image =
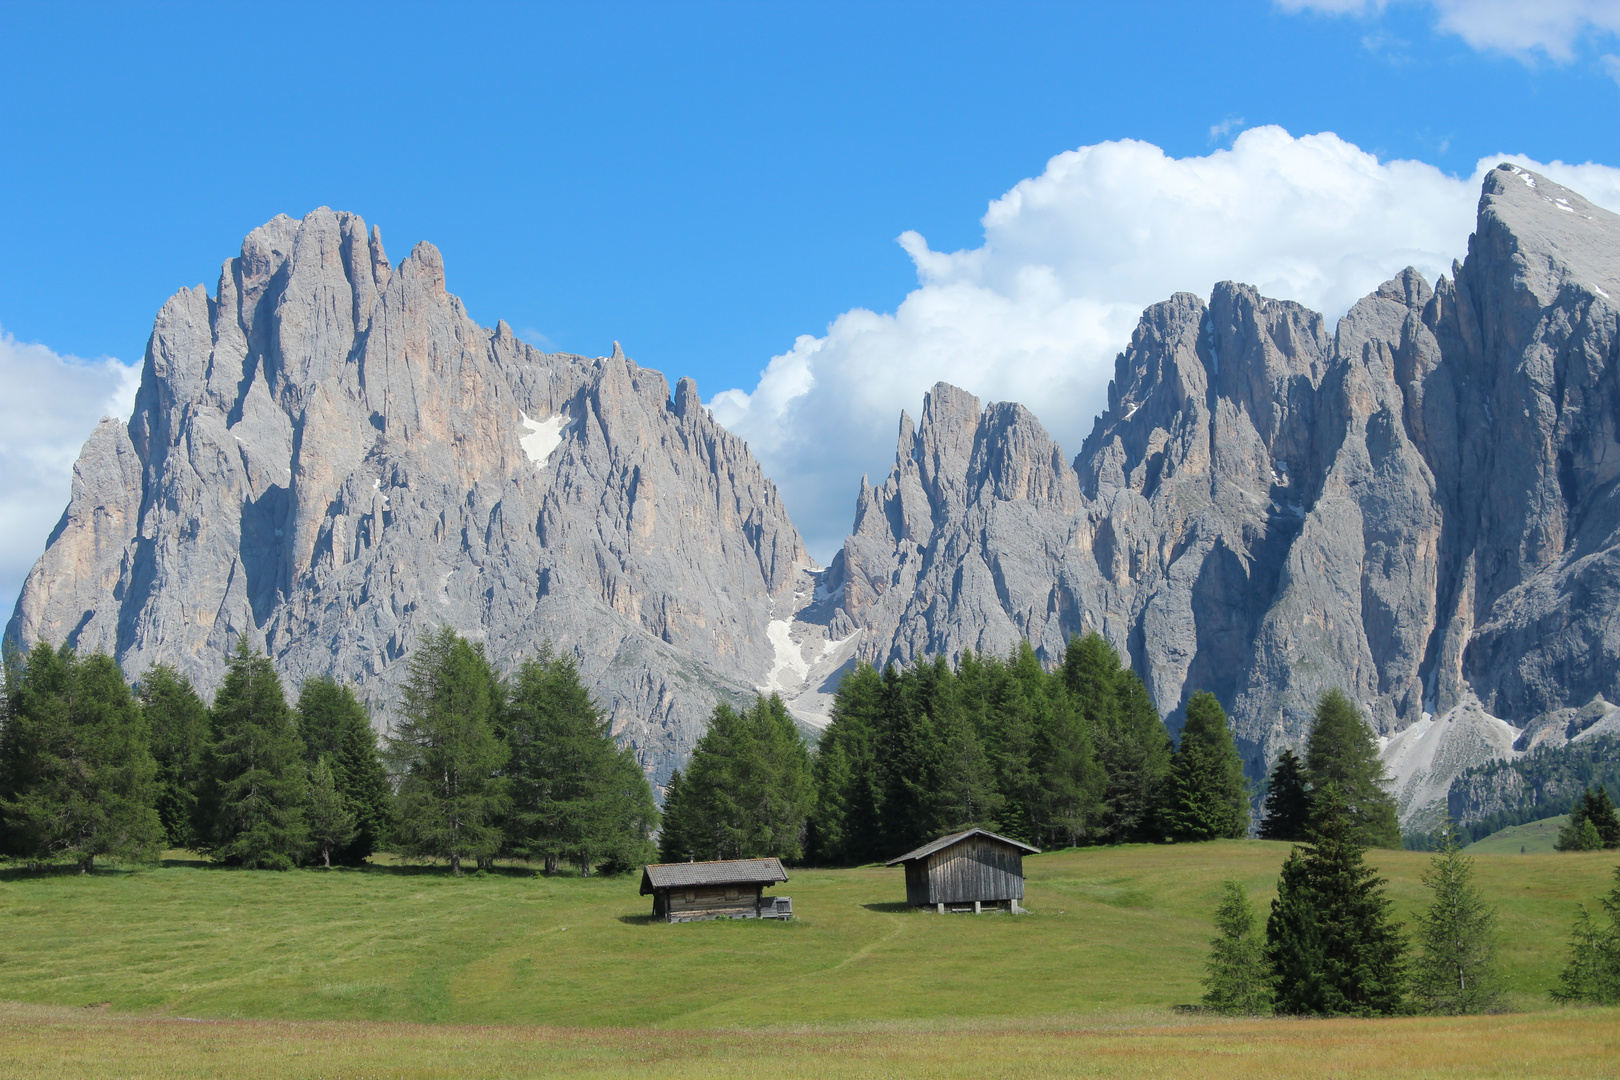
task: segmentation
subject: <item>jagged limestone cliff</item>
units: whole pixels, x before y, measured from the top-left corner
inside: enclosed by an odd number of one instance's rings
[[[518,340],[505,323],[483,329],[447,289],[440,252],[422,243],[396,267],[358,217],[321,208],[300,222],[281,216],[252,233],[222,271],[214,297],[200,287],[177,292],[156,317],[133,418],[101,423],[75,466],[72,501],[21,593],[8,633],[25,644],[41,639],[111,652],[133,678],[153,662],[173,663],[210,688],[237,636],[265,649],[291,682],[327,671],[361,685],[384,722],[420,632],[443,623],[484,642],[503,667],[549,642],[578,656],[587,681],[657,779],[688,753],[718,695],[751,694],[778,662],[770,628],[778,606],[789,610],[812,564],[774,489],[742,442],[713,423],[690,379],[671,390],[663,377],[626,359],[544,355]]]
[[[1620,441],[1620,305],[1620,219],[1547,180],[1506,165],[1487,175],[1468,259],[1433,288],[1410,269],[1353,307],[1330,336],[1320,315],[1232,283],[1217,284],[1208,302],[1186,293],[1149,308],[1117,363],[1107,408],[1071,466],[1027,409],[981,403],[951,386],[936,386],[916,427],[904,417],[894,471],[880,487],[861,486],[854,530],[830,571],[865,657],[879,664],[965,648],[1003,652],[1025,635],[1051,660],[1069,635],[1098,629],[1132,659],[1172,722],[1194,689],[1213,689],[1230,710],[1252,773],[1303,738],[1316,697],[1336,685],[1357,699],[1382,737],[1409,822],[1432,810],[1460,769],[1512,753],[1519,726],[1620,690],[1620,636],[1611,615],[1620,599]]]

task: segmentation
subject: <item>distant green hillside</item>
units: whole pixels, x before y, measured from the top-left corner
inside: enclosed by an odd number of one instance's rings
[[[1565,814],[1502,829],[1469,845],[1467,849],[1470,854],[1479,855],[1537,854],[1554,852],[1558,831],[1569,821],[1569,815]]]

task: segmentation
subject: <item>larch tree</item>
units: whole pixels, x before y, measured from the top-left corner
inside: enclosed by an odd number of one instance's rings
[[[1331,784],[1336,787],[1355,830],[1363,843],[1368,847],[1400,848],[1401,838],[1394,800],[1385,789],[1386,777],[1372,731],[1354,704],[1338,689],[1330,689],[1319,700],[1307,744],[1305,766],[1313,794]]]
[[[1462,852],[1454,824],[1448,820],[1439,832],[1440,845],[1421,881],[1432,892],[1428,908],[1416,916],[1415,942],[1418,948],[1411,967],[1411,991],[1419,1006],[1430,1012],[1453,1015],[1487,1012],[1494,1008],[1499,998],[1495,909],[1488,904],[1475,883],[1473,859]]]
[[[296,708],[305,761],[311,769],[324,757],[342,803],[355,817],[354,835],[331,850],[330,857],[345,865],[359,865],[380,846],[388,832],[393,812],[393,796],[368,710],[349,686],[327,676],[316,676],[302,683]]]
[[[1215,916],[1216,932],[1205,968],[1203,1006],[1216,1012],[1251,1015],[1269,1012],[1271,1008],[1270,972],[1264,956],[1264,936],[1257,932],[1257,915],[1241,882],[1229,878],[1223,884],[1222,899]]]
[[[357,817],[339,790],[327,757],[323,754],[311,768],[306,815],[310,838],[325,867],[330,868],[333,853],[351,843],[357,833]]]
[[[399,722],[389,739],[387,754],[398,776],[397,831],[407,854],[447,859],[454,874],[461,877],[463,861],[487,859],[498,851],[503,837],[497,820],[505,805],[504,785],[498,774],[509,754],[496,732],[495,722],[502,705],[503,690],[483,650],[446,627],[424,635],[411,659],[408,678],[403,688]]]
[[[1222,708],[1212,692],[1199,691],[1188,702],[1180,741],[1171,762],[1169,783],[1161,822],[1166,835],[1175,840],[1192,841],[1243,837],[1247,832],[1249,821],[1248,785]]]
[[[1561,972],[1559,985],[1552,990],[1552,997],[1558,1002],[1609,1005],[1620,1004],[1620,865],[1614,870],[1615,886],[1598,902],[1603,918],[1595,920],[1584,904],[1578,907],[1565,965]]]
[[[631,749],[616,745],[607,722],[581,682],[572,657],[555,655],[547,645],[536,658],[524,662],[514,676],[498,730],[510,753],[503,771],[507,784],[506,842],[510,852],[522,858],[541,860],[547,875],[555,873],[562,859],[573,860],[587,876],[599,862],[625,866],[646,860],[651,854],[650,836],[659,820],[649,784]]]
[[[200,848],[222,861],[245,868],[286,870],[300,862],[308,852],[309,834],[304,814],[307,780],[302,744],[278,677],[269,658],[250,649],[241,638],[227,662],[225,678],[210,710],[210,744],[205,760],[205,782],[197,806],[196,833]]]

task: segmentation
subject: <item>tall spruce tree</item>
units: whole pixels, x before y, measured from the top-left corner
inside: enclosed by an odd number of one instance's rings
[[[150,730],[151,748],[157,767],[157,808],[169,846],[183,848],[192,845],[197,802],[204,780],[204,766],[209,737],[209,711],[188,678],[169,665],[154,665],[139,679],[139,699]]]
[[[1033,706],[1033,789],[1026,803],[1034,842],[1043,846],[1074,845],[1098,832],[1107,777],[1098,762],[1089,724],[1065,685],[1063,676],[1047,673],[1027,640],[1020,642],[1009,659],[1009,678]]]
[[[1585,905],[1578,906],[1565,966],[1561,972],[1559,985],[1551,991],[1554,1000],[1565,1003],[1582,1002],[1597,1005],[1620,1005],[1620,865],[1614,870],[1615,886],[1598,901],[1604,920],[1594,920]]]
[[[751,708],[741,713],[723,702],[716,706],[707,729],[694,748],[686,771],[666,789],[660,855],[665,861],[723,859],[774,856],[793,863],[803,858],[807,819],[814,804],[813,781],[809,753],[778,695],[759,697]]]
[[[572,657],[556,655],[545,645],[537,658],[526,661],[515,674],[499,731],[511,754],[504,769],[509,800],[506,818],[507,848],[521,858],[541,860],[548,875],[556,872],[562,859],[573,860],[587,877],[596,864],[628,865],[647,861],[651,854],[650,836],[657,823],[657,812],[646,777],[630,750],[614,743],[608,724],[582,684]]]
[[[1167,837],[1182,841],[1197,841],[1224,838],[1240,838],[1247,833],[1249,818],[1248,785],[1227,724],[1226,714],[1213,694],[1200,690],[1188,702],[1180,741],[1171,763],[1169,784],[1161,823]]]
[[[331,858],[345,865],[359,865],[378,848],[387,834],[393,813],[392,794],[368,711],[349,686],[325,675],[307,679],[301,687],[296,709],[305,760],[312,769],[319,760],[325,757],[342,804],[355,815],[354,835],[328,852]]]
[[[330,869],[333,852],[341,849],[352,842],[357,831],[357,817],[339,790],[327,756],[323,754],[310,769],[310,778],[306,816],[311,841],[324,866]]]
[[[40,641],[17,672],[8,672],[8,701],[3,758],[6,766],[0,804],[10,850],[33,862],[69,858],[86,874],[99,856],[144,861],[157,858],[165,836],[154,804],[157,796],[156,766],[149,749],[150,734],[141,710],[116,663],[102,652],[80,659],[65,644],[59,651]]]
[[[1416,942],[1418,949],[1411,968],[1412,995],[1425,1011],[1453,1015],[1491,1011],[1499,997],[1496,963],[1496,911],[1485,900],[1474,882],[1474,860],[1462,852],[1454,825],[1448,820],[1439,832],[1440,845],[1421,881],[1431,892],[1430,906],[1416,917]]]
[[[1252,1015],[1271,1011],[1270,970],[1265,961],[1263,936],[1257,932],[1257,916],[1241,882],[1229,879],[1223,883],[1222,899],[1215,916],[1216,930],[1206,968],[1204,1006],[1216,1012]]]
[[[1263,819],[1258,834],[1261,839],[1299,842],[1307,839],[1310,814],[1310,799],[1305,768],[1292,749],[1285,749],[1278,758],[1269,779]]]
[[[830,721],[818,744],[813,770],[817,802],[808,831],[807,857],[818,865],[853,865],[878,859],[883,850],[880,810],[883,783],[879,774],[877,744],[884,720],[881,708],[882,678],[870,664],[862,662],[840,682],[832,705]]]
[[[210,710],[210,745],[204,762],[205,782],[197,806],[196,832],[200,848],[222,861],[245,868],[284,870],[295,866],[308,852],[309,838],[304,812],[307,785],[302,743],[276,673],[268,657],[249,649],[245,639],[239,639],[235,652],[227,660],[225,678]]]
[[[1401,839],[1394,801],[1385,789],[1385,774],[1372,733],[1358,709],[1336,688],[1325,692],[1319,701],[1307,744],[1305,763],[1313,793],[1331,784],[1336,787],[1358,837],[1368,847],[1400,848]]]
[[[1165,797],[1175,745],[1141,677],[1133,670],[1122,667],[1115,682],[1118,701],[1117,728],[1105,734],[1108,749],[1099,751],[1108,777],[1106,838],[1115,842],[1157,840],[1155,814]]]
[[[483,650],[446,627],[424,635],[412,658],[400,708],[400,721],[389,740],[387,754],[398,776],[397,831],[407,854],[447,859],[454,874],[461,877],[463,860],[489,858],[498,851],[503,837],[496,823],[505,805],[504,786],[497,774],[508,758],[508,749],[496,734],[495,721],[502,707],[502,688]]]
[[[1292,1015],[1391,1015],[1402,1008],[1405,945],[1399,924],[1391,918],[1392,904],[1383,890],[1384,882],[1365,862],[1362,838],[1335,784],[1329,783],[1314,799],[1311,845],[1302,853],[1297,847],[1284,863],[1267,925],[1266,957],[1272,971],[1276,1012]]]

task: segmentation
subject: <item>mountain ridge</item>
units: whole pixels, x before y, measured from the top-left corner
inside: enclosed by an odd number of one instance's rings
[[[478,328],[444,286],[443,260],[425,243],[393,269],[361,219],[324,210],[256,229],[222,273],[217,297],[183,289],[159,312],[132,421],[98,426],[76,467],[73,499],[20,597],[7,636],[109,646],[130,671],[150,659],[224,650],[191,623],[256,636],[294,675],[315,673],[326,642],[337,674],[364,682],[384,705],[430,599],[509,663],[543,636],[574,652],[624,737],[659,780],[684,757],[714,700],[779,689],[804,721],[823,720],[839,675],[853,664],[1006,649],[1026,636],[1050,662],[1070,634],[1098,630],[1132,661],[1172,724],[1193,689],[1213,689],[1228,707],[1252,775],[1302,737],[1316,695],[1342,685],[1385,741],[1407,821],[1420,821],[1462,767],[1504,757],[1541,718],[1620,694],[1620,638],[1598,614],[1620,599],[1620,330],[1620,219],[1543,178],[1506,164],[1486,175],[1468,257],[1432,285],[1408,268],[1352,307],[1330,332],[1322,315],[1231,281],[1149,305],[1117,362],[1106,409],[1071,460],[1027,408],[936,384],[916,422],[902,413],[894,468],[876,487],[861,479],[851,531],[828,569],[817,567],[747,446],[713,422],[689,379],[675,387],[616,352],[598,360],[536,352],[506,327]],[[198,558],[209,603],[160,599]],[[188,470],[167,459],[234,449],[235,463]]]

